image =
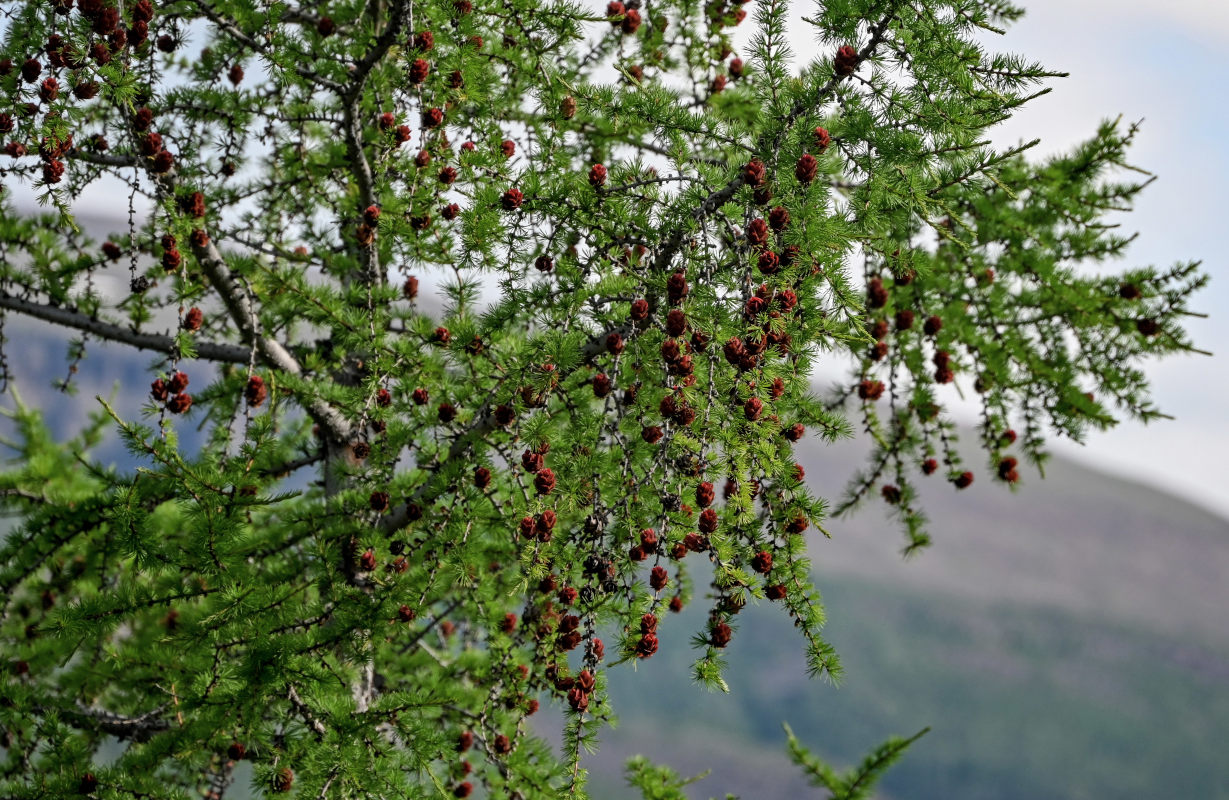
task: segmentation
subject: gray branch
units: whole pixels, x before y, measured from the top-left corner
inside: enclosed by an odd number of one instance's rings
[[[123,343],[142,349],[165,353],[174,356],[180,353],[174,336],[139,332],[133,329],[101,320],[77,311],[38,302],[0,292],[0,308],[11,310],[27,316],[93,334],[102,339]],[[195,344],[196,357],[203,360],[226,363],[248,363],[249,349],[238,345],[210,342],[199,342]]]
[[[221,253],[211,238],[202,247],[193,242],[193,251],[210,282],[221,297],[245,342],[254,344],[266,363],[291,375],[299,376],[303,374],[302,367],[290,352],[279,342],[262,334],[260,320],[247,293],[230,272]],[[336,442],[348,441],[352,434],[350,423],[333,407],[322,398],[301,398],[307,411]]]
[[[97,730],[124,740],[131,740],[135,742],[145,742],[155,734],[170,729],[170,722],[160,717],[166,706],[165,704],[153,710],[137,716],[125,716],[101,708],[91,707],[78,703],[76,709],[66,709],[58,711],[62,718],[75,728]],[[49,709],[39,709],[44,713]]]

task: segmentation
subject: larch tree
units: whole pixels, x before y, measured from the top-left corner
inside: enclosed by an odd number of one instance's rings
[[[794,619],[814,677],[840,677],[807,561],[807,533],[867,500],[889,504],[911,552],[928,544],[918,482],[1016,484],[1026,465],[1043,465],[1046,439],[1153,417],[1142,360],[1192,348],[1181,322],[1205,277],[1195,264],[1113,271],[1097,265],[1121,257],[1131,238],[1107,221],[1148,183],[1126,160],[1135,127],[1107,122],[1071,153],[1041,161],[989,144],[988,133],[1060,74],[985,47],[1023,12],[1005,0],[829,0],[798,10],[813,45],[799,60],[787,48],[788,0],[615,0],[605,7],[568,0],[2,0],[0,60],[0,310],[48,322],[63,338],[73,367],[101,340],[153,354],[149,382],[106,402],[81,435],[65,440],[33,409],[10,401],[13,459],[0,477],[0,503],[17,522],[0,546],[0,797],[223,798],[245,760],[257,790],[324,798],[585,796],[584,751],[610,717],[606,672],[655,655],[660,637],[692,637],[697,682],[720,690],[723,656],[747,602],[769,602]],[[874,442],[870,460],[831,503],[812,492],[792,452],[801,440],[858,435]],[[859,797],[906,742],[892,740],[852,774],[837,774],[790,739],[795,760],[838,797]],[[73,211],[88,192],[110,196],[120,222],[105,242],[79,231]],[[981,464],[962,464],[954,446],[960,401],[980,409]],[[670,770],[636,759],[629,776],[649,797],[683,797]],[[563,710],[563,751],[550,747],[529,722],[543,702]],[[92,456],[107,430],[121,435],[133,458],[118,468]],[[680,630],[668,616],[691,603],[710,611],[701,631]],[[849,375],[827,395],[811,386],[817,364]],[[18,213],[17,196],[38,197],[43,213]],[[99,746],[119,741],[119,755],[102,764]],[[732,52],[735,31],[750,28],[744,53]]]

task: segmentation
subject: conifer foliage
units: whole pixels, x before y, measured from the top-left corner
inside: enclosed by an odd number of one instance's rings
[[[222,797],[245,760],[266,797],[584,796],[583,750],[610,715],[606,671],[655,655],[662,640],[693,635],[696,679],[715,688],[747,602],[771,602],[795,620],[815,676],[840,676],[808,565],[806,533],[821,530],[829,505],[810,488],[792,450],[807,437],[871,436],[875,452],[834,511],[874,498],[895,510],[911,550],[928,542],[916,482],[1016,484],[1027,464],[1041,466],[1047,432],[1078,438],[1121,417],[1156,418],[1139,365],[1144,358],[1192,348],[1180,324],[1203,277],[1194,265],[1113,273],[1086,268],[1122,254],[1129,241],[1104,216],[1127,206],[1147,182],[1125,159],[1135,128],[1108,122],[1073,153],[1041,162],[987,144],[987,130],[1043,91],[1056,72],[982,46],[1022,13],[1004,0],[832,0],[792,11],[786,0],[615,0],[603,8],[571,0],[135,0],[5,0],[0,3],[0,171],[0,309],[61,327],[74,365],[100,340],[155,354],[148,385],[108,403],[79,439],[57,443],[32,409],[15,406],[19,461],[4,475],[1,502],[20,522],[0,546],[1,796]],[[97,242],[73,226],[74,202],[86,191],[110,193],[128,226]],[[962,395],[980,405],[986,465],[960,463],[950,407]],[[109,469],[88,454],[107,429],[121,433],[138,466]],[[543,702],[565,713],[564,753],[553,751],[528,723]],[[828,398],[812,393],[809,375],[818,363],[847,366],[850,377]],[[633,780],[651,796],[674,796],[669,772],[634,763]],[[796,60],[784,41],[790,14],[803,15],[814,49]],[[681,631],[668,617],[690,603],[711,611],[702,631]],[[33,190],[52,213],[20,215],[13,194]],[[112,762],[96,756],[108,736],[124,744]],[[739,27],[753,29],[744,53],[731,50]],[[836,792],[842,776],[815,771]]]

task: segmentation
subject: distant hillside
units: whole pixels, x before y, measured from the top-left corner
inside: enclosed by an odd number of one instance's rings
[[[933,547],[906,561],[897,556],[903,541],[882,512],[883,503],[872,502],[851,519],[834,520],[828,526],[835,539],[816,542],[816,564],[833,573],[857,575],[899,585],[949,593],[973,600],[1033,603],[1166,631],[1189,633],[1229,641],[1225,612],[1229,605],[1229,521],[1154,488],[1107,475],[1056,457],[1047,466],[1044,481],[1033,468],[1021,468],[1022,484],[1014,494],[993,478],[983,453],[961,447],[968,466],[978,474],[974,486],[959,492],[937,477],[923,480],[923,504],[932,519]],[[798,449],[811,487],[820,494],[838,495],[851,465],[862,460],[862,448],[851,442],[828,448],[813,442]],[[964,438],[973,443],[975,435],[969,431]]]

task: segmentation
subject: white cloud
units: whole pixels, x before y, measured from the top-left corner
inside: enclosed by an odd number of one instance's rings
[[[1165,27],[1179,29],[1193,38],[1220,43],[1229,42],[1229,5],[1221,0],[1167,0],[1161,3],[1148,3],[1136,0],[1036,0],[1023,0],[1022,4],[1033,19],[1042,18],[1058,20],[1058,27],[1050,27],[1052,31],[1067,29],[1079,33],[1084,40],[1091,40],[1105,35],[1106,28],[1112,25],[1127,25],[1147,31]],[[1153,63],[1164,65],[1165,54],[1156,50],[1137,54]],[[1088,27],[1077,26],[1077,21],[1088,22]]]

